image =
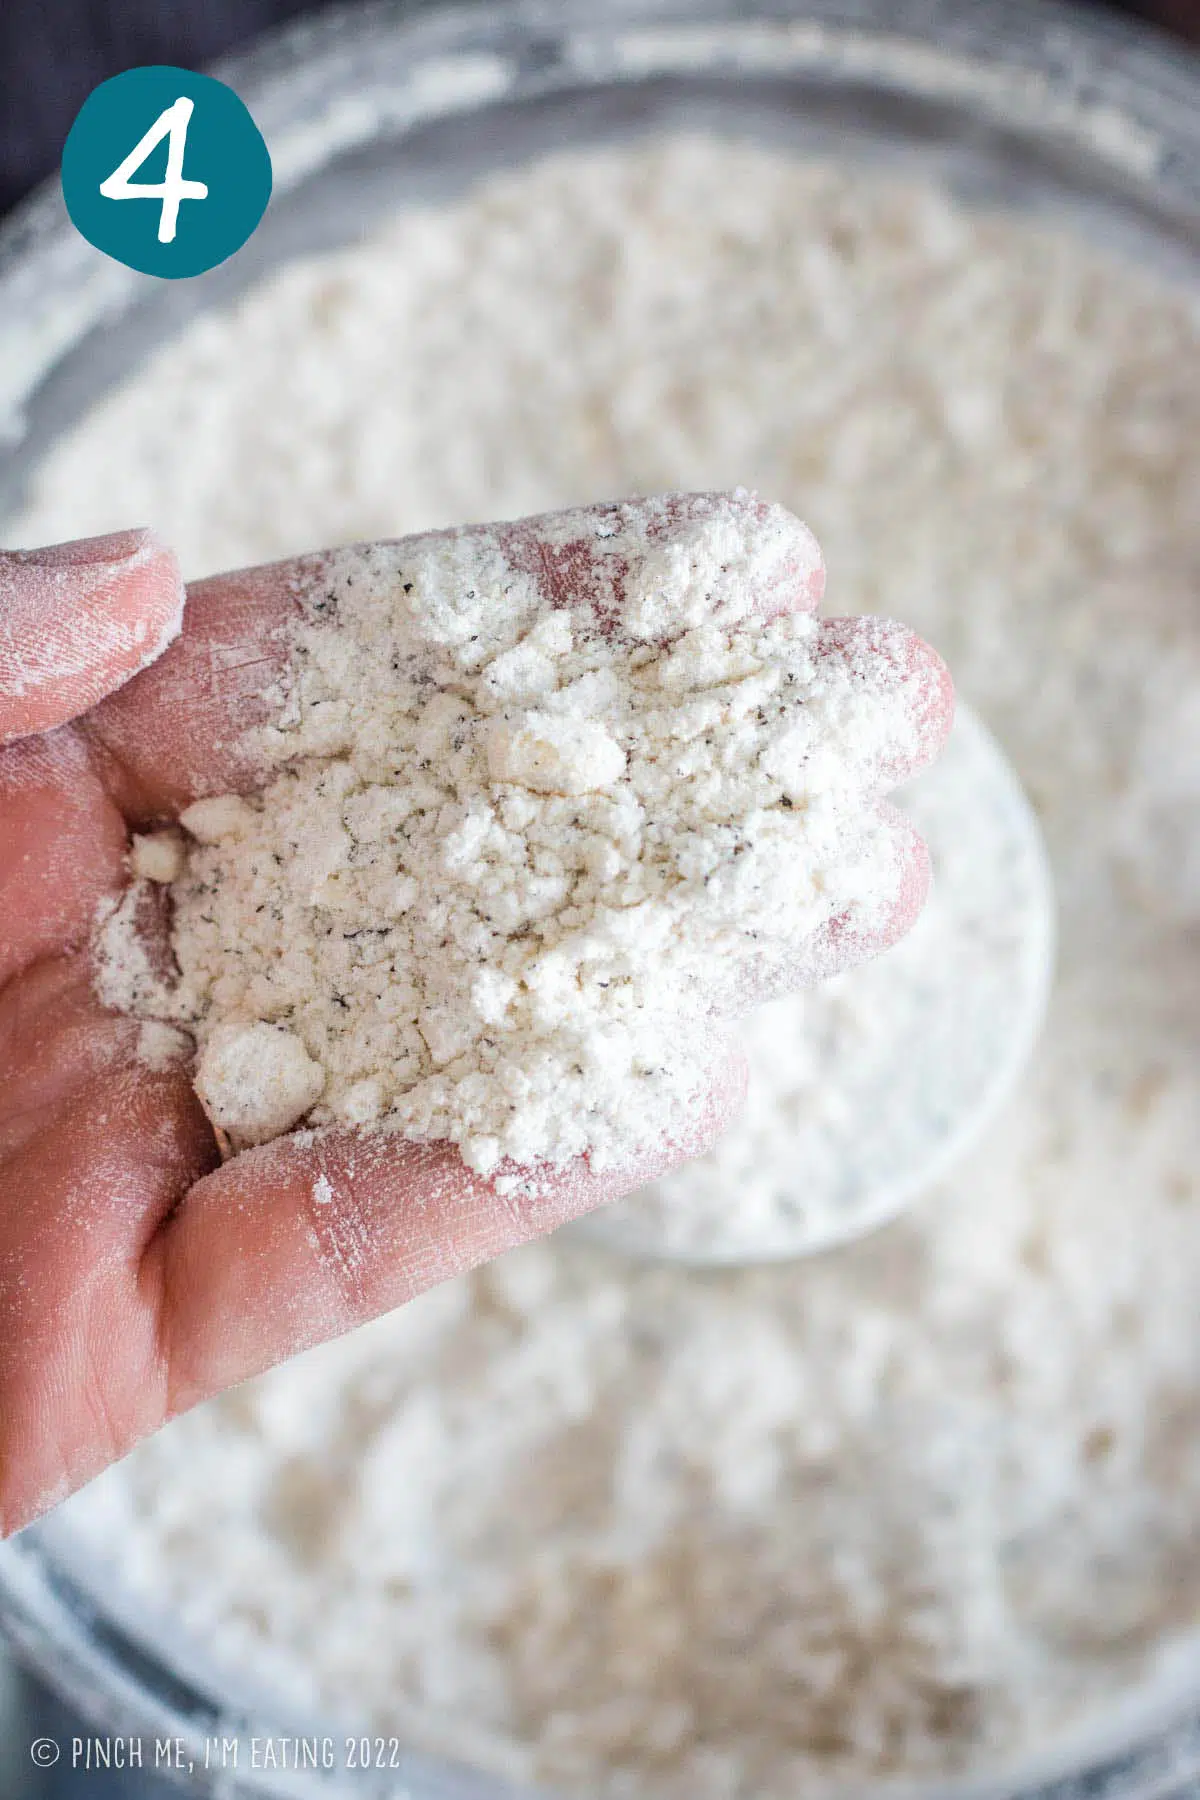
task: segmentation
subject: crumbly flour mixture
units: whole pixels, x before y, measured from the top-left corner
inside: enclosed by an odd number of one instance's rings
[[[501,1165],[561,1165],[584,1153],[601,1169],[670,1134],[703,1079],[703,1045],[712,1011],[734,1011],[784,967],[822,959],[821,927],[848,914],[870,929],[895,905],[904,864],[904,830],[872,803],[888,772],[914,760],[926,685],[901,629],[879,620],[849,636],[781,604],[807,598],[823,572],[812,534],[781,508],[736,495],[692,495],[567,511],[516,526],[437,533],[332,555],[310,586],[266,752],[281,771],[259,795],[205,798],[182,814],[194,846],[172,888],[178,987],[148,1004],[198,1028],[197,1092],[234,1150],[271,1138],[297,1124],[341,1123],[457,1142],[471,1168],[490,1175]],[[139,878],[105,924],[101,986],[108,998],[144,1009],[144,953],[127,939],[141,899]]]
[[[935,190],[740,143],[682,139],[592,152],[500,175],[451,208],[396,220],[377,239],[284,275],[227,316],[199,323],[55,452],[13,540],[31,542],[153,518],[194,574],[296,550],[627,494],[749,486],[803,515],[821,542],[839,606],[905,618],[944,651],[961,692],[1000,737],[1037,803],[1054,867],[1060,918],[1059,976],[1035,1062],[1001,1121],[937,1192],[879,1236],[806,1264],[715,1274],[637,1266],[571,1241],[532,1247],[182,1419],[65,1510],[147,1598],[314,1708],[374,1720],[582,1793],[656,1800],[803,1800],[843,1783],[988,1765],[1100,1714],[1194,1630],[1200,1610],[1200,1056],[1198,1050],[1200,631],[1195,604],[1200,476],[1199,326],[1184,297],[1053,228],[970,214]],[[782,1136],[763,1179],[790,1163]]]

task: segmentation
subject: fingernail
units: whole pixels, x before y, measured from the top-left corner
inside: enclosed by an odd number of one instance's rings
[[[142,549],[152,534],[147,526],[13,553],[23,561],[41,567],[58,567],[100,565],[130,559]]]

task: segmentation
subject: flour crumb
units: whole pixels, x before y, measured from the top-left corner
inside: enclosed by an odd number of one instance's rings
[[[625,753],[602,726],[585,718],[559,718],[533,709],[515,720],[500,718],[492,721],[487,740],[487,767],[492,780],[523,786],[535,793],[573,795],[603,790],[617,781],[625,769]]]
[[[180,814],[180,822],[193,838],[204,844],[216,844],[228,839],[244,838],[253,827],[256,815],[253,807],[240,796],[230,794],[202,799],[192,803]]]
[[[326,1079],[322,1067],[309,1056],[300,1037],[271,1023],[219,1023],[207,1034],[200,1053],[195,1080],[196,1091],[212,1123],[226,1135],[235,1150],[264,1142],[285,1132],[309,1111],[322,1091]]]
[[[179,833],[170,829],[147,834],[133,834],[129,856],[129,869],[134,877],[168,885],[178,878],[183,870],[185,858],[184,841]]]

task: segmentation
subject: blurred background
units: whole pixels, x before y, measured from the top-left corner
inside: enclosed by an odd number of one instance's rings
[[[55,170],[67,130],[85,97],[98,82],[132,66],[162,62],[198,68],[267,28],[320,8],[302,0],[51,0],[0,0],[0,215],[9,210],[32,186]],[[1105,0],[1113,9],[1130,13],[1200,43],[1200,0]]]

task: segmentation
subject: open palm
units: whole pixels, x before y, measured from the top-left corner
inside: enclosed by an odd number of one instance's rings
[[[247,761],[243,734],[264,718],[264,693],[282,666],[282,637],[312,558],[218,577],[191,586],[181,634],[158,656],[177,624],[182,590],[174,556],[147,532],[133,532],[44,552],[0,553],[0,761],[0,1535],[21,1527],[182,1409],[643,1182],[711,1143],[741,1098],[736,1054],[718,1078],[690,1136],[600,1177],[582,1160],[533,1195],[501,1197],[464,1167],[454,1148],[337,1132],[275,1141],[223,1163],[184,1066],[155,1070],[137,1057],[138,1023],[105,1010],[94,997],[88,945],[99,903],[123,888],[129,832],[171,818],[198,795],[252,787],[264,772]],[[917,840],[886,931],[868,936],[838,920],[826,945],[841,964],[875,952],[909,925],[926,891],[925,859]],[[949,725],[950,687],[938,660],[914,639],[912,653],[929,675],[921,711],[926,761]],[[794,594],[791,604],[816,605],[817,591]],[[831,621],[831,642],[855,627]]]

